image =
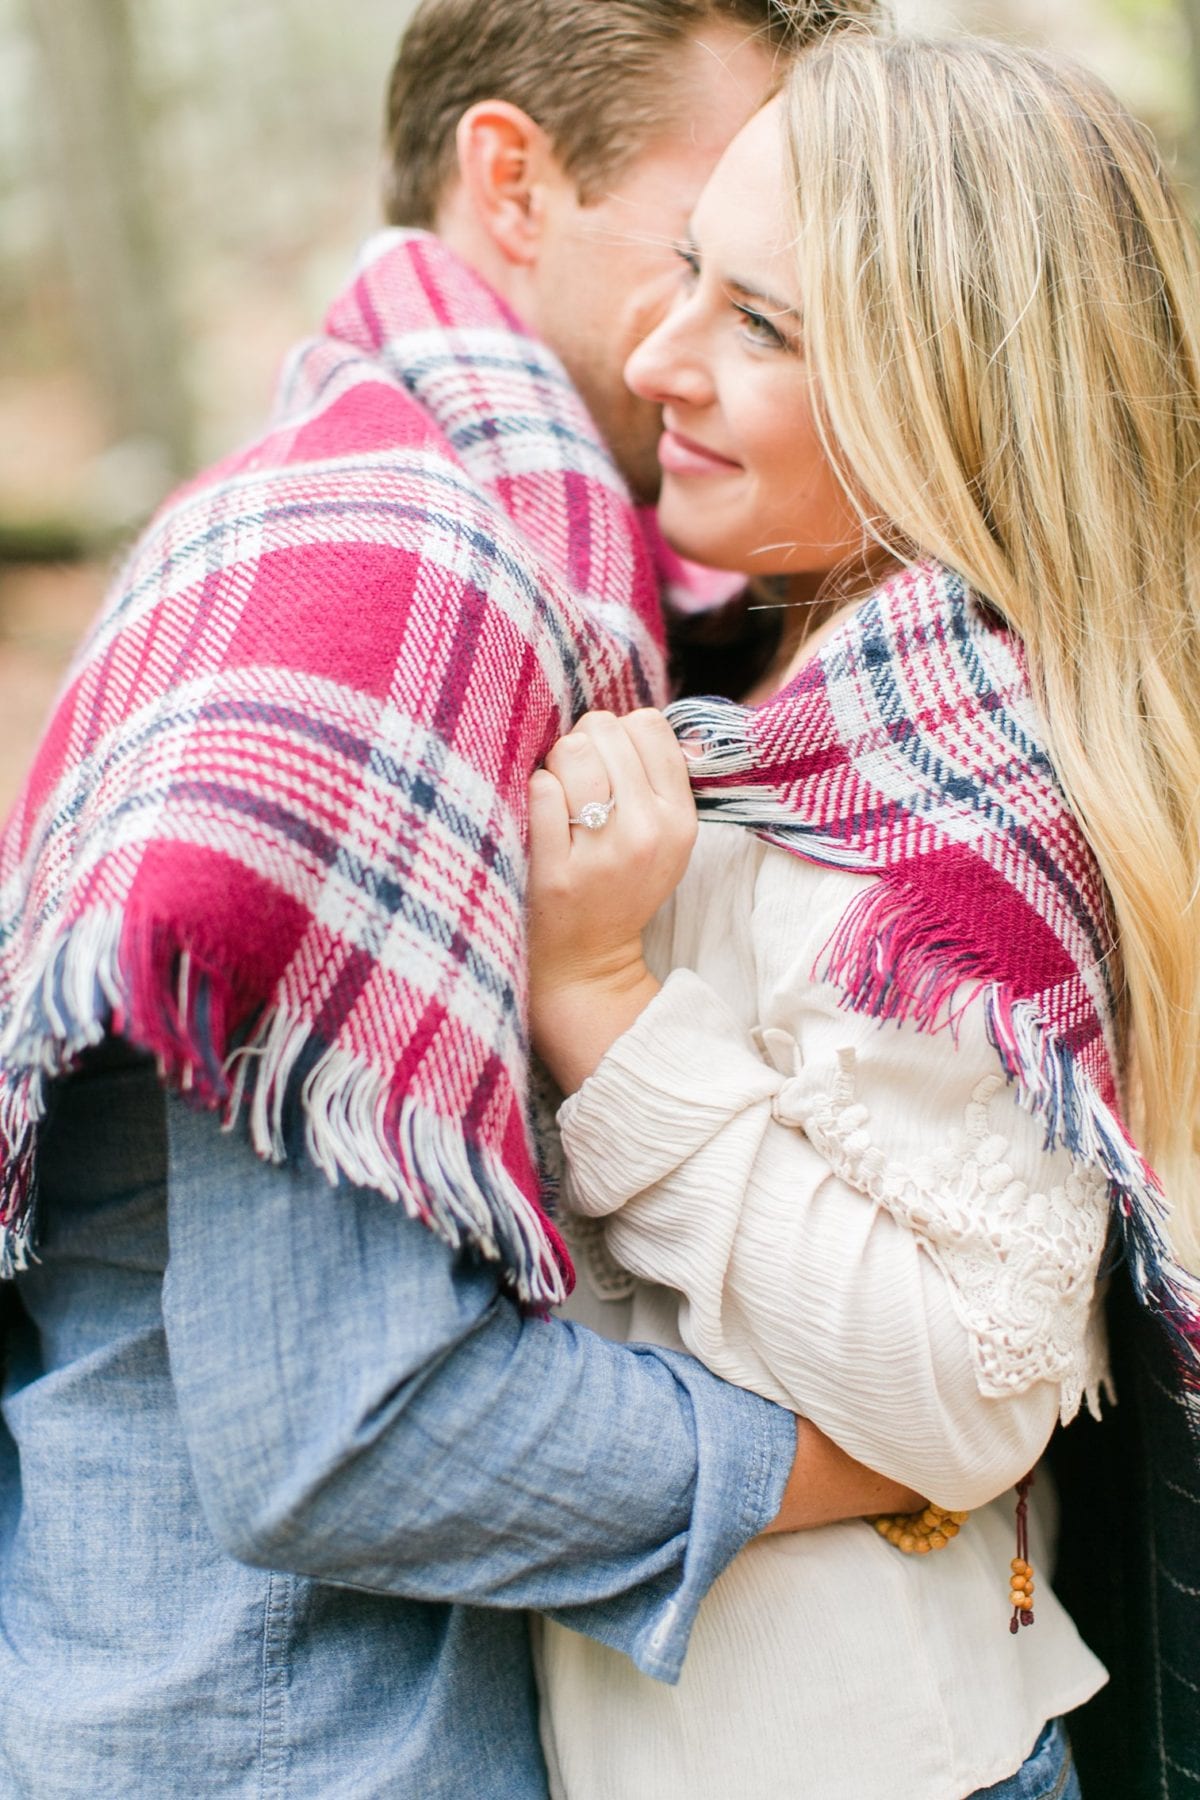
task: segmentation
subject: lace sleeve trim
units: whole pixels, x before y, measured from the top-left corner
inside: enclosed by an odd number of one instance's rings
[[[1005,1397],[1045,1380],[1060,1384],[1062,1421],[1072,1419],[1085,1395],[1092,1415],[1098,1417],[1100,1392],[1108,1383],[1102,1312],[1092,1301],[1108,1228],[1108,1187],[1101,1172],[1075,1162],[1061,1184],[1039,1191],[1013,1172],[1011,1141],[992,1130],[988,1107],[1005,1082],[1000,1074],[982,1077],[971,1092],[962,1124],[938,1150],[907,1167],[873,1143],[869,1110],[858,1098],[855,1050],[843,1049],[832,1087],[814,1087],[811,1071],[785,1082],[772,1108],[778,1120],[801,1127],[836,1175],[872,1199],[915,1235],[948,1282],[956,1313],[969,1335],[977,1384],[984,1396]]]

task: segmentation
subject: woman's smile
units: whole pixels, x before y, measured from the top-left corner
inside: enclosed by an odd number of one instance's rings
[[[785,158],[782,107],[774,100],[751,120],[727,150],[693,212],[688,239],[679,245],[680,281],[672,310],[631,355],[625,378],[635,393],[663,409],[659,522],[668,543],[698,563],[754,575],[780,574],[810,580],[863,557],[864,525],[830,465],[819,426],[813,379],[803,353],[803,305],[790,214],[791,186]]]
[[[668,426],[660,440],[658,450],[659,462],[664,473],[679,477],[720,475],[741,471],[742,465],[714,451]]]

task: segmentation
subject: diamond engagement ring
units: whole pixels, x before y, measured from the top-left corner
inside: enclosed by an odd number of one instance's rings
[[[605,826],[616,805],[616,797],[610,794],[606,801],[591,801],[584,804],[577,815],[569,817],[568,824],[572,826],[580,826],[591,832],[599,831]]]

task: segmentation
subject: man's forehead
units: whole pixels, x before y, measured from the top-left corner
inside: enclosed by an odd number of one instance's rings
[[[656,142],[646,150],[713,158],[719,156],[731,138],[779,85],[779,59],[751,34],[728,25],[713,24],[693,35],[683,53],[673,59],[663,93],[663,125]]]

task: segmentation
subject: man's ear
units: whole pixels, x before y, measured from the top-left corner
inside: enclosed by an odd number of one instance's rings
[[[487,100],[470,107],[459,121],[456,136],[457,159],[463,194],[479,223],[509,263],[523,267],[535,262],[541,233],[543,184],[554,159],[546,133],[520,108],[502,100]]]

